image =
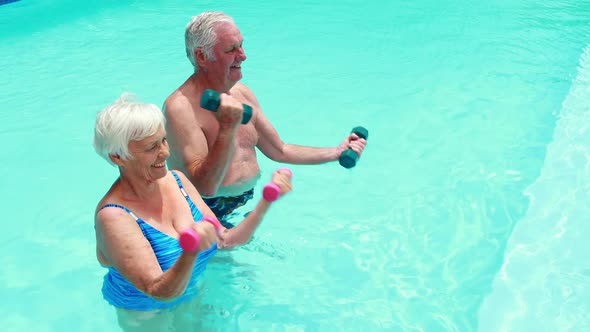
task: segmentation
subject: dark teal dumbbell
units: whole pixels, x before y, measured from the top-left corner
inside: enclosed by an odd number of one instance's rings
[[[346,168],[351,168],[355,166],[359,157],[358,154],[349,148],[349,149],[341,153],[339,160],[340,165]],[[354,133],[361,138],[367,140],[368,138],[368,130],[361,126],[359,126],[352,129],[351,133]]]
[[[203,93],[201,97],[201,107],[208,110],[213,112],[217,111],[220,104],[220,97],[219,93],[215,91],[210,89],[206,89]],[[248,123],[252,116],[252,107],[246,104],[242,104],[243,106],[243,112],[242,119],[241,123],[244,124]]]

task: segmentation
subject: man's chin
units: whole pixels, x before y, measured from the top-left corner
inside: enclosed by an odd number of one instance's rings
[[[229,81],[231,87],[235,86],[236,83],[241,80],[242,76],[241,75],[238,77],[234,77],[231,79]]]

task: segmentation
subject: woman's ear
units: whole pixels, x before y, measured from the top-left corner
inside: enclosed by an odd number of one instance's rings
[[[122,166],[122,158],[117,154],[110,154],[109,157],[111,161],[115,164],[119,166]]]

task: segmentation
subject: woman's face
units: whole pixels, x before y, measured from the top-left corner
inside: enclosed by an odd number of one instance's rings
[[[124,161],[126,171],[133,174],[138,177],[143,178],[148,181],[154,181],[163,177],[167,174],[166,163],[166,159],[170,156],[169,147],[166,138],[166,132],[161,125],[156,133],[141,140],[130,141],[128,145],[129,151],[132,157],[131,159]]]

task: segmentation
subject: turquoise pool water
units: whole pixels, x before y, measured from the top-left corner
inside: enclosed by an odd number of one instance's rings
[[[116,312],[100,297],[103,270],[96,261],[93,222],[94,206],[116,177],[116,171],[94,153],[91,144],[95,113],[126,90],[136,93],[142,100],[159,104],[192,70],[184,55],[183,30],[191,16],[208,9],[224,10],[235,18],[245,38],[244,82],[256,92],[261,105],[286,142],[315,145],[336,145],[353,126],[362,125],[370,130],[369,146],[357,168],[348,171],[335,164],[316,166],[293,166],[295,191],[271,209],[255,238],[247,247],[220,254],[204,276],[201,314],[195,318],[211,330],[310,331],[590,331],[590,265],[586,258],[590,246],[583,236],[588,233],[590,73],[590,7],[585,0],[468,2],[448,0],[407,2],[370,1],[226,2],[164,0],[156,1],[20,1],[0,6],[0,80],[2,161],[0,186],[4,219],[0,242],[0,325],[6,331],[117,331]],[[264,178],[280,165],[260,157]]]

